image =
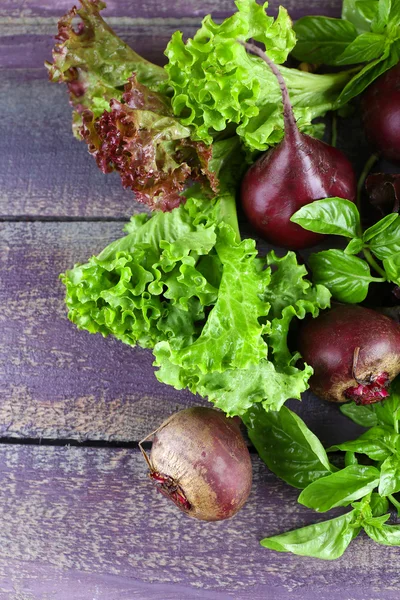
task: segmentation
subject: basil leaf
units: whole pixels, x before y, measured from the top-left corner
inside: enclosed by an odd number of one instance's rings
[[[321,16],[307,16],[298,20],[293,26],[295,32],[297,37],[297,42],[292,54],[298,60],[313,63],[323,63],[329,65],[334,65],[336,58],[342,54],[348,46],[357,36],[357,30],[350,22],[340,19],[329,18]]]
[[[357,424],[366,427],[372,427],[378,424],[378,420],[375,413],[375,409],[374,405],[358,405],[354,402],[350,402],[342,405],[340,407],[341,412],[352,420]]]
[[[374,60],[369,63],[351,79],[342,91],[337,101],[337,106],[338,108],[348,103],[351,99],[360,94],[374,81],[381,75],[395,65],[396,65],[399,60],[399,55],[397,47],[397,44],[393,43],[390,47],[386,47],[385,51],[381,57]]]
[[[265,411],[260,405],[254,405],[243,418],[248,430],[249,437],[263,461],[267,464],[270,470],[290,485],[302,489],[306,487],[313,481],[331,473],[331,466],[325,450],[319,440],[308,428],[300,417],[283,405],[279,412]]]
[[[335,445],[327,449],[327,452],[339,451],[349,451],[364,454],[375,461],[383,461],[391,455],[391,450],[387,446],[383,440],[378,437],[374,427],[374,429],[367,432],[355,440],[345,442],[341,444]],[[375,428],[380,430],[382,428]]]
[[[298,499],[298,502],[319,512],[324,512],[339,506],[346,506],[353,501],[361,498],[373,490],[379,483],[379,471],[375,467],[359,465],[351,465],[339,471],[315,481],[302,491]]]
[[[388,278],[392,282],[400,286],[400,253],[399,253],[383,260],[383,265]]]
[[[379,486],[378,491],[381,496],[387,496],[396,493],[400,491],[400,457],[397,455],[392,455],[385,460],[381,466],[381,473]]]
[[[300,225],[305,229],[318,233],[340,235],[352,238],[357,236],[360,229],[360,216],[356,205],[348,200],[335,197],[315,201],[302,207],[291,217],[291,221]]]
[[[346,514],[324,522],[318,523],[279,535],[266,538],[261,541],[261,545],[272,550],[280,552],[291,552],[296,555],[313,557],[328,560],[333,560],[339,558],[344,552],[352,540],[360,531],[360,527],[354,527],[354,521],[358,515],[357,511],[353,510]]]
[[[361,33],[370,30],[370,23],[369,18],[366,17],[360,9],[360,6],[366,4],[370,4],[372,0],[343,0],[342,13],[342,19],[345,19],[352,23],[356,27],[357,31]]]
[[[374,404],[375,413],[379,422],[396,430],[397,432],[398,426],[397,424],[400,418],[400,377],[397,377],[392,383],[390,387],[390,396],[382,402]]]
[[[371,30],[373,31],[382,32],[387,25],[390,17],[391,10],[392,0],[379,0],[378,7],[378,12],[371,24]]]
[[[350,255],[355,255],[359,253],[363,248],[364,247],[364,243],[362,239],[360,238],[353,238],[344,250],[344,253]]]
[[[370,240],[369,247],[374,254],[381,260],[390,258],[395,254],[400,253],[400,216],[396,216],[398,217],[380,233]]]
[[[389,502],[386,497],[382,497],[377,493],[371,493],[370,506],[373,517],[378,517],[388,512],[389,508]]]
[[[400,546],[400,525],[386,525],[384,524],[379,527],[368,525],[366,522],[364,525],[364,529],[368,536],[376,542],[382,545],[393,546]]]
[[[358,257],[347,255],[342,250],[332,249],[311,255],[309,261],[313,274],[313,279],[316,284],[323,284],[329,289],[335,299],[342,302],[351,303],[360,303],[365,299],[368,293],[369,283],[375,280],[370,274],[370,269],[367,263]]]
[[[364,242],[368,242],[373,238],[380,234],[388,228],[398,217],[398,213],[391,213],[382,218],[382,219],[369,228],[364,232],[363,237]]]
[[[380,58],[384,52],[387,41],[387,39],[384,35],[366,32],[357,37],[352,43],[348,45],[344,52],[336,59],[335,64],[339,66],[345,65],[349,65],[371,61]]]
[[[365,20],[367,23],[371,23],[378,14],[379,6],[377,0],[356,0],[356,8],[360,14]]]

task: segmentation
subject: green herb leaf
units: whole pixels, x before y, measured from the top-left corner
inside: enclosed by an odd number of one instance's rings
[[[333,234],[353,238],[357,236],[360,229],[360,216],[357,208],[355,204],[347,200],[334,197],[315,201],[302,207],[291,217],[291,221],[300,225],[305,229],[318,233],[325,234]]]
[[[351,43],[347,47],[341,55],[336,59],[335,64],[339,66],[345,65],[349,65],[368,62],[380,58],[383,53],[384,53],[387,41],[386,36],[379,34],[366,32],[360,35]]]
[[[397,433],[398,429],[398,422],[400,419],[400,377],[398,377],[391,383],[390,390],[390,396],[382,402],[377,403],[373,405],[377,418],[382,425],[394,429]]]
[[[394,221],[398,219],[398,213],[392,213],[387,215],[380,220],[364,232],[363,237],[364,242],[369,242],[373,238],[383,233]]]
[[[353,238],[348,244],[344,250],[344,253],[350,255],[357,255],[362,250],[364,246],[364,241],[360,238]]]
[[[383,260],[383,265],[389,281],[394,282],[396,285],[400,285],[400,253],[399,253]]]
[[[280,552],[290,552],[302,556],[306,556],[328,560],[333,560],[339,558],[344,552],[350,543],[360,531],[360,527],[355,526],[355,521],[357,517],[357,511],[354,510],[346,514],[327,521],[307,526],[293,531],[263,539],[261,545],[272,550]]]
[[[306,487],[312,482],[331,473],[331,467],[325,450],[317,437],[310,431],[301,418],[283,405],[279,412],[271,411],[267,412],[260,406],[255,405],[250,409],[243,419],[247,427],[249,436],[262,460],[266,463],[270,470],[290,485],[302,489]]]
[[[377,0],[356,0],[356,8],[360,14],[365,20],[368,23],[370,23],[377,17],[379,9],[379,5]]]
[[[348,255],[341,250],[333,249],[331,250],[323,251],[311,255],[309,261],[313,274],[313,279],[315,283],[325,285],[330,291],[335,299],[342,302],[351,303],[360,303],[366,298],[370,282],[375,280],[370,274],[370,269],[367,263],[363,260],[357,257]]]
[[[341,412],[351,419],[357,424],[366,427],[372,427],[378,425],[378,420],[375,411],[374,405],[358,405],[354,402],[350,402],[342,405],[340,407]]]
[[[297,60],[304,61],[311,63],[321,63],[329,65],[335,65],[336,58],[342,54],[353,40],[357,37],[357,30],[349,21],[319,16],[305,16],[298,20],[293,27],[298,40],[292,54]]]
[[[372,83],[381,75],[391,68],[396,65],[399,60],[399,53],[397,44],[393,43],[391,46],[386,45],[385,50],[382,56],[368,63],[362,70],[358,72],[344,88],[341,93],[337,101],[337,107],[340,107],[346,104],[353,98],[359,95]]]
[[[367,17],[363,10],[363,6],[371,5],[371,1],[378,5],[376,0],[343,0],[342,11],[342,19],[345,19],[352,23],[360,33],[370,30],[370,13]],[[376,6],[376,13],[379,7]]]
[[[378,11],[371,25],[372,31],[382,32],[388,24],[390,17],[392,5],[392,0],[379,0],[378,5]]]
[[[378,527],[376,526],[372,526],[368,524],[364,524],[364,529],[368,536],[376,542],[382,545],[391,546],[400,546],[400,525],[386,525],[384,524]]]
[[[379,483],[379,471],[373,466],[351,465],[337,472],[313,482],[306,489],[302,491],[298,499],[300,503],[319,512],[324,512],[339,506],[346,506],[352,502],[361,498],[373,490]]]
[[[374,461],[383,461],[391,455],[392,450],[385,442],[385,441],[382,437],[382,428],[378,427],[374,427],[360,436],[360,437],[355,440],[345,442],[331,447],[327,449],[327,452],[331,452],[339,450],[344,451],[348,451],[365,454]]]
[[[397,216],[385,229],[373,237],[369,242],[369,247],[371,250],[380,260],[389,259],[395,254],[400,253],[400,216]]]
[[[378,517],[387,513],[389,509],[389,502],[387,498],[380,496],[378,493],[374,492],[371,495],[370,503],[371,511],[373,517]]]
[[[400,491],[400,456],[396,454],[388,457],[381,465],[381,474],[378,492],[382,496],[387,496],[391,494],[394,494]]]

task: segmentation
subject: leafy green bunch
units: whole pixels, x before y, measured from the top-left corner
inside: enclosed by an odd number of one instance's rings
[[[389,509],[391,503],[399,512],[400,503],[394,496],[400,489],[400,436],[399,431],[400,409],[400,382],[398,378],[391,386],[389,398],[382,403],[365,406],[359,406],[353,403],[343,405],[342,412],[359,424],[369,428],[358,439],[338,444],[325,450],[321,443],[300,418],[285,406],[278,412],[264,412],[257,405],[250,409],[244,419],[247,426],[250,438],[262,459],[274,473],[291,485],[302,490],[298,498],[299,503],[318,512],[325,512],[338,507],[351,507],[350,511],[340,516],[289,532],[264,539],[261,543],[264,547],[278,551],[330,560],[340,557],[363,528],[367,535],[381,545],[400,546],[400,525],[387,524],[391,516]],[[331,463],[327,454],[342,452],[344,467],[340,468]]]
[[[388,281],[400,285],[400,217],[397,212],[389,214],[364,231],[362,231],[359,212],[355,204],[347,200],[339,198],[329,198],[316,201],[303,207],[292,216],[291,220],[306,229],[318,233],[342,236],[350,240],[345,249],[330,249],[312,254],[309,259],[314,281],[329,288],[334,298],[339,301],[349,303],[359,303],[366,299],[370,283]],[[371,276],[370,266],[378,273],[380,277]],[[356,255],[364,254],[364,259]],[[378,263],[375,258],[383,262]]]
[[[398,63],[400,56],[400,0],[343,0],[342,19],[337,19],[320,16],[307,16],[300,19],[293,25],[298,41],[292,53],[297,59],[311,63],[339,66],[362,64],[362,68],[344,88],[338,98],[338,104],[346,103],[352,98],[358,95],[379,76]]]
[[[234,194],[228,184],[230,177],[220,179],[226,181],[224,190],[212,199],[205,197],[198,185],[186,191],[186,202],[170,212],[134,216],[126,229],[127,235],[113,243],[84,265],[77,265],[62,276],[67,292],[66,299],[70,319],[81,329],[106,336],[111,334],[126,343],[153,349],[158,379],[178,389],[186,388],[207,398],[229,415],[241,415],[256,402],[266,409],[278,410],[288,398],[300,398],[300,394],[307,389],[312,370],[308,365],[297,366],[299,354],[288,349],[287,338],[290,325],[294,318],[303,319],[308,313],[315,317],[320,310],[329,306],[330,294],[324,286],[314,286],[307,280],[305,267],[297,263],[296,255],[291,251],[279,259],[273,251],[263,258],[258,257],[254,239],[240,240],[237,226]]]
[[[259,57],[249,55],[243,46],[237,43],[238,39],[245,41],[252,39],[262,43],[271,59],[277,64],[283,64],[295,46],[296,40],[291,20],[285,8],[280,7],[276,20],[266,14],[268,2],[261,6],[254,0],[235,0],[238,11],[220,24],[216,24],[208,14],[203,20],[202,25],[193,38],[184,42],[181,34],[178,30],[172,37],[165,51],[169,61],[165,68],[169,76],[168,82],[173,91],[172,106],[175,114],[180,117],[182,124],[193,127],[193,139],[211,144],[216,133],[236,125],[236,132],[249,150],[265,150],[283,139],[283,120],[281,94],[277,80],[270,70]],[[311,125],[312,120],[335,107],[341,91],[354,76],[354,72],[350,70],[334,74],[319,75],[281,66],[281,71],[287,84],[299,128],[303,131],[318,136],[323,132],[321,125]]]

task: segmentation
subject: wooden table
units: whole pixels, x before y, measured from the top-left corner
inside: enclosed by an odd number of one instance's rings
[[[387,600],[400,598],[399,549],[379,547],[361,535],[341,559],[330,563],[271,552],[258,546],[260,538],[324,518],[296,504],[297,491],[275,478],[253,452],[254,484],[247,506],[231,521],[207,524],[190,520],[157,494],[146,477],[146,467],[138,451],[137,442],[177,409],[207,401],[159,384],[153,376],[151,353],[79,331],[67,321],[58,274],[78,261],[83,261],[120,235],[122,224],[139,209],[130,193],[122,190],[117,176],[102,176],[85,147],[71,137],[70,114],[65,87],[49,84],[42,63],[49,58],[57,18],[70,8],[71,0],[1,0],[0,5],[0,262],[0,600],[129,600],[250,599]],[[111,0],[105,14],[112,26],[145,57],[163,64],[165,44],[174,30],[181,28],[187,36],[194,33],[203,15],[211,11],[218,19],[232,12],[232,1],[134,0]],[[337,409],[308,395],[302,403],[291,403],[327,444],[351,433],[351,426]],[[285,0],[294,18],[306,13],[339,15],[340,0]],[[273,0],[270,7],[275,11],[279,2]]]

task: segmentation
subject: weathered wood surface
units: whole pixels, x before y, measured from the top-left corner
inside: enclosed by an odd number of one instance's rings
[[[203,0],[199,2],[195,0],[176,0],[172,3],[168,0],[148,0],[144,3],[139,3],[135,0],[106,0],[107,7],[104,13],[107,17],[114,17],[121,18],[125,17],[138,19],[143,18],[153,19],[159,17],[181,19],[195,16],[200,18],[209,13],[224,17],[234,12],[234,0]],[[70,9],[74,4],[79,5],[79,0],[59,0],[55,2],[51,0],[2,0],[0,7],[0,16],[4,19],[15,19],[39,17],[56,17]],[[283,4],[294,18],[306,14],[340,15],[342,0],[269,0],[269,11],[275,15],[279,6]]]
[[[248,503],[231,521],[207,524],[190,520],[158,494],[146,477],[146,466],[138,451],[106,449],[0,446],[0,503],[2,510],[0,533],[0,597],[9,600],[134,600],[189,600],[197,598],[213,600],[399,600],[398,549],[379,546],[362,536],[355,540],[343,558],[331,563],[275,553],[259,547],[259,540],[263,537],[323,519],[295,503],[297,492],[275,478],[257,458],[253,459],[254,483]]]
[[[216,21],[225,18],[236,10],[233,0],[221,0],[215,3],[210,0],[200,2],[180,0],[175,2],[152,0],[140,3],[133,0],[107,2],[107,8],[103,13],[108,22],[123,39],[148,59],[160,64],[165,62],[163,52],[173,32],[179,28],[187,36],[192,36],[200,24],[202,18],[207,14],[211,13]],[[33,67],[41,68],[44,60],[49,59],[52,46],[52,38],[55,34],[57,19],[71,8],[74,4],[73,0],[65,0],[56,3],[51,0],[32,2],[6,0],[0,3],[0,67],[28,68]],[[340,16],[341,0],[324,1],[320,0],[288,0],[283,3],[294,20],[305,14],[324,14],[328,16]],[[272,0],[269,5],[269,14],[276,15],[281,1]]]
[[[0,435],[13,436],[137,441],[173,412],[189,404],[206,402],[186,391],[177,391],[156,381],[153,373],[151,352],[129,347],[116,340],[78,331],[67,319],[64,301],[64,288],[58,278],[59,274],[77,262],[85,262],[87,258],[121,235],[122,223],[29,222],[29,223],[1,223],[0,262]],[[301,403],[293,401],[292,405],[322,437],[329,444],[337,442],[356,431],[350,421],[340,414],[337,407],[317,400],[310,395]]]

